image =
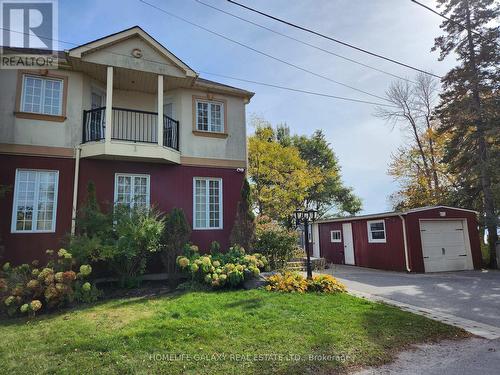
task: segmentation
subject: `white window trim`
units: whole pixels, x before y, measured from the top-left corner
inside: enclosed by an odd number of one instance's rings
[[[206,177],[193,177],[193,189],[192,193],[193,201],[192,199],[193,205],[193,230],[219,230],[223,229],[223,182],[222,178]],[[209,227],[209,209],[206,210],[206,217],[207,227],[198,227],[196,224],[196,199],[195,195],[196,191],[196,180],[204,180],[206,181],[215,180],[219,181],[219,187],[220,185],[219,194],[219,227]],[[208,195],[206,196],[207,200],[206,201],[208,206],[209,198],[209,190],[207,185],[206,194]]]
[[[195,109],[196,129],[197,131],[211,133],[225,133],[225,113],[224,102],[220,101],[213,100],[209,100],[195,99]],[[208,103],[208,111],[207,116],[208,126],[208,130],[200,129],[198,121],[198,103]],[[211,115],[212,112],[210,106],[212,104],[216,104],[220,105],[221,119],[221,130],[214,130],[210,127],[212,126]]]
[[[50,77],[46,77],[28,74],[24,74],[22,80],[21,96],[20,111],[27,113],[31,113],[52,116],[62,116],[64,111],[63,110],[63,106],[64,80],[59,78]],[[26,111],[24,106],[25,104],[25,93],[26,79],[29,77],[42,80],[40,112]],[[59,95],[60,111],[56,114],[48,114],[43,112],[43,105],[45,97],[45,83],[47,80],[58,81],[61,83],[61,87]]]
[[[11,223],[11,233],[54,233],[56,230],[57,206],[58,200],[58,193],[59,171],[57,170],[34,169],[16,168],[14,188],[13,205]],[[32,230],[17,230],[17,203],[18,181],[17,175],[19,171],[37,172],[35,183],[35,191],[33,213],[32,220]],[[33,229],[37,225],[38,217],[38,209],[39,187],[38,189],[39,181],[39,172],[47,172],[56,173],[56,177],[54,191],[54,203],[52,219],[52,228],[49,230],[43,230]]]
[[[367,221],[368,241],[370,243],[386,243],[387,235],[386,231],[385,220],[381,219],[383,220],[375,220]],[[383,223],[384,239],[373,239],[372,236],[372,232],[370,228],[370,224],[374,224],[377,223]]]
[[[331,230],[330,233],[330,242],[333,243],[341,243],[342,241],[342,231],[340,230]],[[337,233],[339,234],[339,238],[338,239],[334,239],[333,237],[333,233]]]
[[[146,207],[150,207],[150,175],[148,174],[125,173],[124,173],[115,173],[114,190],[114,205],[116,206],[118,202],[117,203],[118,197],[118,177],[122,176],[125,177],[146,177],[147,187]],[[131,207],[135,207],[135,201],[131,201],[132,203]],[[133,185],[131,185],[131,189],[133,189]]]

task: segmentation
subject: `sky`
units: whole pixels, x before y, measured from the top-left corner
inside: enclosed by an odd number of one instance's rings
[[[363,213],[373,213],[391,210],[388,196],[398,189],[398,185],[387,173],[387,167],[392,153],[408,139],[402,129],[374,116],[375,106],[297,93],[219,77],[208,73],[213,73],[340,96],[372,101],[380,100],[312,75],[261,55],[167,15],[137,0],[59,0],[59,39],[67,42],[84,43],[138,24],[172,52],[205,78],[254,91],[255,95],[247,107],[247,121],[254,115],[264,118],[274,124],[286,123],[293,133],[310,135],[315,129],[322,129],[338,158],[342,171],[343,180],[363,200]],[[237,0],[244,4],[344,41],[442,76],[456,63],[452,58],[439,62],[437,52],[430,52],[435,37],[439,35],[441,18],[407,0]],[[293,41],[209,8],[193,0],[146,0],[156,6],[278,58],[365,91],[382,96],[395,78],[352,63]],[[417,72],[364,54],[252,13],[223,0],[200,0],[254,22],[344,56],[411,79]],[[59,43],[59,49],[71,49],[73,45]],[[427,5],[435,7],[435,0],[421,0]]]

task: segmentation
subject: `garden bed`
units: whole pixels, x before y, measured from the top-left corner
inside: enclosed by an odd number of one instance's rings
[[[25,318],[0,322],[0,335],[6,345],[0,346],[3,371],[7,373],[159,373],[235,373],[294,373],[331,373],[359,366],[380,364],[391,360],[396,352],[412,344],[428,341],[466,337],[466,333],[458,329],[384,305],[373,303],[344,294],[294,294],[272,293],[261,290],[245,291],[197,292],[175,293],[153,297],[122,298],[55,314],[37,317],[28,322]]]

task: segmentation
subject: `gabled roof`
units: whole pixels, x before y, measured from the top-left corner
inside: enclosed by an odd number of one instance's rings
[[[195,77],[199,75],[186,64],[140,27],[138,26],[133,26],[133,27],[95,40],[81,45],[69,50],[69,55],[72,57],[80,58],[85,55],[125,40],[135,37],[139,37],[168,59],[172,61],[176,66],[185,72],[186,76]]]
[[[374,219],[387,217],[398,216],[405,216],[405,215],[417,212],[426,211],[434,209],[438,209],[443,208],[462,211],[474,213],[479,213],[476,211],[462,208],[440,205],[435,206],[428,206],[411,209],[404,211],[394,211],[372,214],[363,215],[355,216],[351,216],[336,218],[319,220],[315,223],[325,223],[338,222],[358,220],[369,219]]]
[[[250,98],[254,97],[254,93],[249,91],[232,86],[203,78],[197,77],[195,81],[195,87],[207,89],[214,89],[223,91],[227,93],[232,94],[240,95]]]

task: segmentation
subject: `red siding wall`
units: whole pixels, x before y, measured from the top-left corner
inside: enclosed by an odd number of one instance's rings
[[[93,181],[96,186],[96,194],[99,202],[106,202],[108,207],[114,201],[114,191],[115,173],[138,173],[150,175],[150,203],[156,205],[162,211],[168,212],[173,208],[182,208],[191,226],[193,215],[193,177],[214,177],[223,179],[223,229],[217,230],[193,230],[191,240],[195,244],[199,246],[201,250],[208,250],[211,242],[218,241],[224,251],[229,244],[229,237],[234,221],[241,190],[244,174],[236,172],[235,168],[223,168],[193,167],[155,163],[130,162],[126,161],[111,161],[91,159],[82,159],[80,166],[80,172],[78,202],[83,202],[85,198],[88,182]]]
[[[344,235],[341,236],[343,242],[337,243],[331,243],[330,238],[330,230],[342,230],[342,223],[334,222],[336,223],[319,224],[320,256],[323,257],[329,262],[336,264],[344,264],[344,246],[343,241]]]
[[[80,165],[78,201],[79,208],[86,197],[88,181],[94,181],[97,197],[103,209],[109,208],[114,199],[115,173],[138,173],[150,175],[150,201],[162,211],[168,212],[174,207],[183,209],[191,226],[193,213],[193,177],[215,177],[223,179],[223,230],[193,230],[191,240],[203,250],[208,250],[212,241],[218,241],[225,250],[229,244],[229,238],[235,217],[244,175],[233,168],[221,168],[193,167],[155,163],[82,159]],[[66,235],[70,232],[74,173],[74,159],[15,156],[0,155],[0,184],[14,186],[16,168],[46,169],[59,170],[59,182],[56,233],[10,233],[13,198],[13,188],[4,199],[0,199],[0,238],[5,248],[4,261],[10,261],[16,264],[44,258],[46,249],[56,249],[60,248]]]
[[[458,210],[450,208],[438,208],[429,210],[410,213],[406,216],[407,236],[410,258],[410,267],[413,272],[424,272],[424,267],[420,231],[419,220],[424,219],[467,219],[467,224],[469,237],[474,268],[477,269],[481,267],[482,263],[482,258],[480,246],[480,241],[476,214],[473,212]],[[440,212],[446,212],[445,218],[440,216]]]
[[[45,259],[45,249],[59,249],[62,245],[61,239],[71,230],[71,213],[73,190],[74,168],[74,159],[0,155],[0,185],[10,185],[11,189],[4,198],[0,200],[0,241],[5,247],[4,261],[9,261],[16,264],[30,262],[35,259]],[[11,233],[11,225],[16,168],[59,170],[59,178],[56,223],[56,233]]]
[[[355,262],[357,266],[400,271],[405,270],[404,249],[404,244],[401,218],[397,217],[384,217],[386,232],[386,243],[369,243],[368,239],[367,220],[362,219],[349,221],[344,222],[351,222],[353,235],[354,245]],[[344,264],[344,243],[330,243],[330,230],[342,229],[342,222],[335,222],[333,223],[324,223],[320,224],[320,242],[321,253],[329,262]],[[345,235],[342,232],[342,241]]]

